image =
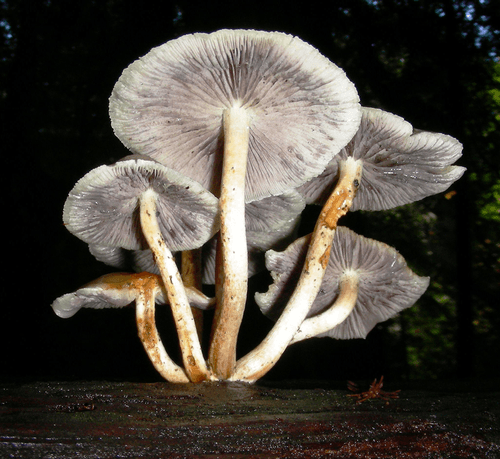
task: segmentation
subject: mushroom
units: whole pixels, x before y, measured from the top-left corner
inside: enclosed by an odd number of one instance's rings
[[[126,269],[131,268],[137,272],[147,271],[151,273],[160,274],[152,253],[150,249],[138,250],[127,250],[120,247],[110,247],[97,244],[89,244],[89,250],[96,259],[108,265],[121,269]],[[201,248],[188,251],[184,251],[180,253],[181,263],[181,277],[185,286],[193,286],[201,290]],[[201,338],[203,317],[203,312],[199,309],[195,307],[192,311],[198,332],[199,337]]]
[[[101,277],[89,283],[72,293],[66,294],[56,299],[51,305],[55,313],[62,318],[72,317],[81,308],[92,308],[96,309],[125,307],[135,301],[136,307],[136,320],[140,338],[147,353],[156,370],[167,380],[171,382],[182,383],[190,382],[183,369],[173,362],[165,350],[157,330],[154,317],[155,303],[163,304],[167,302],[167,295],[160,277],[150,273],[129,274],[125,273],[112,273]],[[210,299],[194,288],[187,288],[186,292],[190,303],[204,309],[210,305]]]
[[[321,211],[312,234],[304,264],[297,285],[286,306],[273,328],[259,345],[237,362],[235,370],[230,379],[234,380],[255,381],[268,372],[278,360],[294,336],[299,327],[306,317],[319,291],[328,264],[332,242],[336,231],[338,219],[347,213],[352,203],[361,179],[361,162],[348,157],[341,168],[341,175],[335,188]]]
[[[187,35],[155,48],[127,68],[116,84],[110,99],[110,115],[115,134],[133,152],[146,154],[196,180],[220,198],[221,221],[220,278],[213,337],[209,354],[210,363],[216,374],[225,379],[233,371],[236,355],[236,340],[245,305],[248,274],[244,215],[246,202],[282,193],[303,183],[322,172],[333,156],[348,143],[356,131],[360,120],[358,96],[354,86],[341,70],[311,46],[298,38],[286,34],[247,30],[221,30],[213,33]]]
[[[421,131],[413,132],[411,125],[399,117],[376,109],[363,108],[360,128],[348,145],[332,160],[324,173],[298,188],[308,203],[325,203],[311,239],[311,245],[298,283],[286,307],[269,334],[258,347],[238,362],[232,379],[255,380],[267,372],[277,360],[288,344],[294,338],[295,332],[308,313],[307,307],[311,305],[318,290],[324,273],[317,264],[318,259],[328,264],[327,241],[333,239],[334,229],[339,216],[334,209],[344,208],[343,215],[350,209],[380,210],[411,202],[444,190],[462,175],[465,168],[450,165],[460,157],[462,146],[457,140],[449,136]],[[358,167],[358,177],[352,181],[353,189],[359,189],[349,202],[345,202],[339,207],[331,204],[345,180],[347,170]],[[313,256],[316,241],[320,241],[317,251]],[[312,271],[309,260],[313,261],[316,271]],[[337,178],[336,187],[330,195],[330,191]],[[306,278],[316,285],[313,289],[308,282]],[[305,300],[308,290],[311,295]],[[320,252],[324,246],[324,257]],[[296,306],[302,300],[303,306]]]
[[[403,257],[393,248],[381,242],[363,237],[344,227],[338,227],[334,239],[327,269],[319,292],[306,318],[295,335],[290,344],[316,336],[343,339],[365,338],[375,325],[394,316],[402,310],[412,306],[426,290],[429,284],[429,278],[416,275],[408,266]],[[271,272],[274,282],[265,293],[256,293],[255,300],[265,315],[276,320],[290,296],[299,274],[297,267],[301,267],[305,258],[310,235],[297,240],[282,252],[270,251],[266,252],[266,266]]]
[[[333,159],[322,174],[298,188],[305,198],[308,204],[323,204],[328,197],[331,189],[338,178],[340,168],[348,156],[363,162],[363,173],[360,187],[350,210],[384,210],[407,204],[444,191],[464,174],[465,168],[451,165],[461,156],[462,144],[455,139],[447,135],[422,131],[414,131],[412,125],[399,116],[377,109],[363,107],[360,128],[348,145]]]
[[[63,219],[68,230],[87,243],[136,250],[149,247],[153,253],[165,286],[179,336],[180,345],[187,374],[194,383],[211,377],[202,353],[193,317],[185,291],[171,250],[188,250],[199,247],[218,230],[218,200],[199,184],[149,158],[130,156],[110,166],[104,165],[92,170],[79,180],[68,196],[64,208]]]
[[[461,155],[461,144],[451,137],[440,134],[418,132],[413,135],[411,126],[399,117],[374,109],[363,109],[362,122],[358,131],[349,144],[331,161],[330,166],[336,167],[335,174],[339,176],[334,191],[330,194],[333,180],[327,181],[327,185],[320,188],[321,179],[314,179],[299,188],[306,198],[306,202],[313,202],[310,191],[312,189],[321,196],[328,196],[314,230],[302,272],[296,287],[279,319],[262,343],[239,361],[231,379],[254,381],[267,372],[277,361],[304,319],[319,290],[328,261],[330,246],[338,219],[350,209],[368,207],[372,209],[389,207],[421,198],[445,189],[462,175],[465,169],[451,164]],[[364,191],[364,197],[355,205],[358,188]],[[382,165],[386,168],[381,174]],[[327,170],[324,175],[332,172]]]

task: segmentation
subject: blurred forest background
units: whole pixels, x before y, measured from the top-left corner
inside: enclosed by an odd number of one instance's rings
[[[0,90],[4,200],[4,265],[8,274],[3,283],[1,373],[4,378],[119,379],[152,381],[159,379],[137,339],[133,309],[82,312],[67,320],[57,318],[50,307],[52,300],[112,270],[93,259],[85,244],[66,231],[61,219],[64,200],[76,181],[93,167],[114,162],[128,153],[113,134],[108,117],[108,96],[124,68],[151,48],[186,33],[214,31],[223,28],[248,28],[291,33],[304,39],[345,70],[358,89],[362,105],[376,107],[398,114],[420,129],[446,133],[458,138],[465,147],[458,164],[467,167],[467,173],[446,193],[387,212],[349,214],[339,223],[396,247],[418,274],[432,277],[431,287],[418,303],[394,319],[376,327],[365,340],[341,341],[318,339],[291,346],[267,378],[272,379],[321,379],[338,380],[380,377],[404,380],[500,377],[500,237],[500,6],[496,0],[353,0],[292,2],[258,1],[253,2],[118,0],[0,0]],[[238,351],[242,354],[259,342],[271,325],[250,300]],[[157,317],[168,349],[177,349],[167,311],[162,309]],[[267,276],[250,280],[252,289],[267,290]],[[305,225],[313,219],[312,210],[306,214]]]

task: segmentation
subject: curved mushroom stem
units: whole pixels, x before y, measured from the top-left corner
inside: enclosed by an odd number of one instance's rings
[[[223,119],[224,135],[224,150],[220,199],[221,221],[218,250],[220,255],[217,259],[216,274],[217,302],[213,325],[209,356],[210,365],[215,374],[222,379],[228,379],[234,369],[236,361],[236,342],[244,311],[246,300],[248,279],[248,261],[245,225],[245,182],[249,137],[249,116],[246,109],[234,105],[231,109],[225,111]]]
[[[167,292],[167,296],[171,307],[178,334],[184,367],[189,378],[192,382],[200,382],[212,378],[206,364],[202,351],[189,301],[176,264],[171,252],[166,246],[156,216],[156,194],[151,188],[141,194],[140,203],[140,220],[143,233],[153,253]]]
[[[344,274],[339,282],[340,290],[339,295],[333,305],[322,313],[310,318],[304,320],[299,329],[291,341],[290,345],[295,343],[318,335],[329,331],[344,321],[349,315],[355,307],[358,295],[359,277],[355,271],[349,271]]]
[[[153,365],[163,378],[170,382],[177,383],[189,383],[190,381],[183,369],[173,362],[167,353],[164,347],[155,324],[155,299],[160,289],[158,283],[158,279],[154,274],[144,273],[147,277],[142,277],[133,281],[137,286],[138,294],[136,298],[136,321],[138,329],[138,333],[145,350]]]
[[[305,262],[297,285],[286,307],[274,326],[260,345],[237,362],[235,370],[230,379],[254,382],[268,372],[276,363],[299,329],[311,307],[319,291],[328,262],[333,239],[339,218],[347,213],[350,207],[361,179],[362,163],[350,157],[342,164],[339,181],[322,210],[314,229]]]

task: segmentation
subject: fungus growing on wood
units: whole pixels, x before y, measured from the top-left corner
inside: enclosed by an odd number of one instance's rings
[[[79,180],[68,196],[64,208],[63,219],[68,230],[87,243],[135,250],[147,247],[154,253],[155,261],[163,279],[179,336],[179,340],[186,370],[191,380],[210,378],[209,371],[204,360],[188,300],[171,250],[189,250],[200,246],[214,234],[218,227],[218,203],[216,198],[197,183],[149,158],[134,156],[124,159],[110,166],[105,165],[92,170]]]
[[[222,30],[212,33],[186,35],[153,49],[126,69],[115,85],[110,101],[110,115],[115,134],[133,152],[148,155],[196,180],[220,198],[221,220],[220,237],[220,279],[213,337],[209,355],[211,366],[220,377],[227,378],[234,368],[236,352],[236,340],[246,302],[248,273],[244,215],[246,202],[282,193],[301,184],[319,174],[330,160],[353,136],[359,126],[360,112],[357,92],[342,70],[309,45],[298,38],[286,34],[247,30]]]
[[[323,207],[312,234],[303,266],[294,291],[273,328],[258,346],[238,361],[230,380],[255,381],[263,376],[274,366],[293,338],[300,325],[306,317],[319,291],[329,260],[331,247],[339,218],[346,214],[351,206],[361,179],[361,162],[352,158],[347,158],[336,187]]]
[[[164,347],[156,327],[155,316],[155,303],[164,304],[168,303],[168,298],[162,281],[159,276],[149,273],[130,274],[126,273],[114,273],[102,276],[71,293],[63,295],[55,300],[52,304],[53,311],[61,318],[69,318],[82,308],[102,309],[107,308],[121,308],[135,302],[137,327],[142,344],[155,368],[165,379],[171,382],[183,383],[190,382],[183,369],[172,361]],[[186,288],[188,299],[191,305],[203,309],[209,308],[213,301],[194,288]]]
[[[355,88],[343,71],[302,40],[282,33],[236,30],[223,30],[209,34],[186,35],[153,49],[124,70],[111,94],[109,109],[114,133],[135,155],[114,165],[97,168],[78,182],[65,204],[64,219],[68,229],[89,244],[89,249],[97,259],[120,269],[131,261],[134,268],[160,274],[173,313],[180,340],[184,368],[180,374],[191,382],[222,380],[254,382],[270,370],[290,344],[315,336],[342,338],[364,337],[375,324],[416,302],[430,281],[412,273],[394,249],[337,227],[339,219],[351,209],[385,210],[446,190],[466,169],[452,164],[461,156],[461,143],[443,134],[416,131],[400,117],[377,109],[361,108]],[[266,293],[256,297],[265,314],[274,314],[275,324],[260,344],[237,361],[236,343],[247,297],[247,278],[260,267],[253,264],[256,252],[281,250],[285,242],[289,247],[281,253],[267,252],[267,263],[275,282]],[[203,356],[188,293],[203,288],[202,282],[215,284],[215,310],[207,362]],[[323,205],[311,235],[292,243],[304,202]],[[143,297],[147,295],[148,320],[153,322],[154,298],[158,296],[159,277],[144,275]],[[69,296],[55,307],[60,313],[73,307]],[[171,251],[182,260],[182,279]],[[391,268],[390,276],[373,270]],[[390,297],[380,293],[395,287]],[[367,272],[372,272],[371,285],[366,279]],[[153,345],[154,356],[162,353]],[[289,262],[289,269],[279,267]]]

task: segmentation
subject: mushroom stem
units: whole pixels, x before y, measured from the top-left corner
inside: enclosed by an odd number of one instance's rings
[[[221,223],[218,243],[220,250],[216,270],[217,302],[213,325],[209,356],[210,365],[215,374],[222,379],[228,379],[234,369],[236,361],[236,342],[244,311],[246,300],[248,279],[248,261],[245,222],[245,180],[249,140],[249,115],[245,109],[236,105],[224,112],[223,120],[224,138],[224,150],[221,183],[220,204],[220,219]]]
[[[362,167],[362,163],[350,157],[342,164],[339,180],[334,190],[322,210],[314,229],[305,262],[297,285],[286,307],[274,326],[264,340],[253,350],[237,362],[235,370],[230,379],[254,382],[268,372],[276,363],[299,329],[306,317],[318,293],[328,264],[331,246],[339,218],[347,213],[360,183]]]
[[[189,379],[193,382],[200,382],[207,379],[211,379],[202,351],[189,301],[176,264],[171,252],[166,246],[156,216],[156,191],[149,189],[140,196],[140,216],[141,226],[145,237],[153,253],[167,292],[167,296],[171,307],[178,335],[184,366]]]
[[[310,318],[304,320],[299,329],[291,341],[290,345],[295,343],[318,335],[327,332],[344,321],[349,315],[355,307],[358,295],[359,277],[355,271],[348,271],[342,277],[339,283],[340,290],[339,295],[332,306],[322,313]]]
[[[159,289],[157,276],[150,275],[145,278],[143,277],[133,282],[141,284],[137,286],[138,290],[138,294],[136,298],[136,321],[138,329],[138,334],[146,352],[153,365],[163,378],[172,383],[189,383],[190,381],[183,369],[173,362],[167,353],[164,347],[155,324],[155,299]]]
[[[181,277],[185,287],[194,287],[199,290],[202,291],[201,272],[201,249],[192,249],[194,250],[183,251],[181,254]],[[201,342],[203,331],[203,310],[192,306],[191,310],[194,318],[199,338]]]

